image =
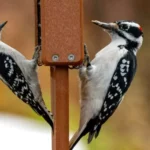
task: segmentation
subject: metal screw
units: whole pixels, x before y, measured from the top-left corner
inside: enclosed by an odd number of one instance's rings
[[[57,61],[59,60],[59,56],[56,54],[52,56],[52,60],[56,62]]]
[[[68,60],[70,61],[74,61],[75,59],[75,55],[71,54],[69,55],[68,56]]]

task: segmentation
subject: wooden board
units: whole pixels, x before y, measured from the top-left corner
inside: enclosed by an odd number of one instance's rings
[[[83,51],[82,22],[82,6],[82,0],[41,0],[41,16],[42,38],[42,62],[46,65],[78,65],[82,62],[83,58]]]

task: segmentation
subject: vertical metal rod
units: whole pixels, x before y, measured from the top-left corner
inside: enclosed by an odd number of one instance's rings
[[[57,67],[51,67],[51,97],[52,107],[52,111],[54,115],[54,131],[52,137],[52,149],[55,150],[69,150],[69,86],[68,67],[61,67],[55,66]]]

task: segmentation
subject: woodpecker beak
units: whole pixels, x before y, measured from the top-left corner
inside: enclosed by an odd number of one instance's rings
[[[3,28],[7,23],[7,21],[1,24],[0,25],[0,32]]]
[[[92,24],[93,23],[105,29],[110,31],[117,30],[118,29],[118,25],[115,23],[107,23],[101,22],[97,20],[92,20]]]

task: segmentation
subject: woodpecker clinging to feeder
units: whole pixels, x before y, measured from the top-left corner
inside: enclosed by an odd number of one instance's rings
[[[37,73],[36,71],[39,55],[40,57],[40,52],[41,48],[40,47],[36,47],[32,60],[28,60],[19,52],[1,41],[0,42],[0,78],[10,89],[16,96],[26,103],[35,111],[45,119],[50,125],[53,129],[53,124],[52,117],[50,113],[47,109],[43,100],[40,86]],[[7,22],[6,22],[0,25],[0,32],[1,32],[3,28]]]
[[[94,20],[93,23],[103,28],[110,36],[112,40],[110,44],[97,53],[94,59],[90,62],[88,54],[85,46],[85,58],[87,61],[87,65],[83,64],[79,70],[79,75],[81,82],[81,103],[80,122],[78,131],[75,134],[70,141],[70,150],[74,148],[74,147],[81,138],[89,132],[88,141],[89,144],[92,140],[95,135],[95,139],[99,134],[100,130],[102,126],[115,111],[122,100],[132,81],[136,71],[137,65],[136,55],[142,44],[143,40],[143,33],[140,25],[134,22],[130,21],[125,21],[123,20],[112,23],[106,23]]]

